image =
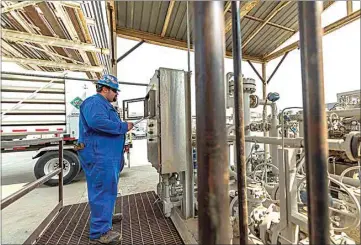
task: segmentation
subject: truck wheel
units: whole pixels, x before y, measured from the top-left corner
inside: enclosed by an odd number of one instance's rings
[[[58,168],[59,164],[58,157],[58,151],[50,151],[41,156],[34,166],[34,173],[37,179],[38,179],[48,174]],[[68,151],[63,151],[63,162],[64,166],[63,175],[63,184],[69,184],[78,174],[80,170],[80,163],[77,155],[72,152]],[[58,175],[53,177],[53,178],[43,184],[49,186],[57,186],[59,181],[58,179]]]

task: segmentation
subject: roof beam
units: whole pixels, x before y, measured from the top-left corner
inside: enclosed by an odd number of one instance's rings
[[[163,37],[153,34],[146,32],[138,31],[126,28],[118,28],[117,31],[117,35],[122,38],[129,39],[137,41],[141,41],[144,40],[144,42],[152,44],[166,47],[179,49],[183,50],[187,50],[187,44],[185,41],[181,41],[171,38]],[[254,57],[247,55],[243,54],[242,56],[243,60],[249,60],[253,62],[260,63],[264,60],[258,57]],[[226,51],[226,57],[228,58],[232,58],[232,52],[228,51]],[[191,45],[191,51],[193,51],[193,45]]]
[[[63,4],[63,6],[72,8],[81,9],[81,3],[73,1],[61,1],[62,2],[60,2],[62,6]]]
[[[24,57],[24,55],[17,50],[11,45],[6,42],[8,41],[3,41],[1,42],[2,50],[5,50],[9,53],[7,54],[14,55],[20,57]],[[35,70],[39,70],[41,69],[35,66],[29,65],[28,65],[31,69]],[[4,55],[4,53],[1,54]]]
[[[258,18],[253,16],[247,15],[246,15],[243,17],[251,20],[256,21],[263,23],[265,23],[265,21],[267,25],[271,26],[287,31],[294,33],[298,32],[297,31],[293,29],[277,24],[270,21],[269,22],[266,22],[266,20]]]
[[[323,35],[327,35],[359,19],[360,19],[360,15],[361,13],[359,9],[351,14],[342,18],[335,22],[330,24],[327,26],[323,28]],[[297,41],[279,50],[264,57],[265,62],[268,62],[281,56],[286,53],[299,48],[299,41]]]
[[[31,1],[25,1],[17,3],[1,8],[1,14],[16,10],[18,10],[28,6],[35,5],[40,2],[43,2],[43,0],[35,0]]]
[[[74,63],[82,64],[86,64],[85,63],[68,57],[67,56],[63,56],[57,53],[51,52],[53,51],[46,50],[42,48],[37,47],[31,44],[28,44],[24,42],[25,43],[20,43],[23,45],[29,47],[29,48],[38,50],[43,52],[47,54],[56,60],[55,56],[56,57],[60,57],[59,58],[68,60]]]
[[[350,15],[353,11],[353,5],[352,0],[347,0],[346,4],[347,6],[347,15]]]
[[[172,0],[169,3],[169,4],[166,17],[164,23],[163,28],[161,33],[161,37],[164,37],[166,33],[170,20],[171,15],[175,4],[175,2],[176,1]]]
[[[83,43],[66,39],[59,38],[40,35],[17,31],[6,29],[2,29],[2,38],[15,42],[30,42],[39,44],[43,45],[56,46],[65,48],[83,50],[81,51],[97,52],[105,54],[109,54],[109,49],[98,48],[92,44]]]
[[[241,19],[251,11],[260,1],[261,0],[251,0],[253,1],[249,1],[243,2],[245,3],[241,6],[240,13],[240,17]],[[225,27],[225,33],[228,33],[232,28],[232,19],[230,16],[230,18],[226,20]]]
[[[71,63],[64,63],[47,60],[32,59],[26,58],[19,58],[4,56],[2,56],[2,62],[10,62],[19,63],[25,65],[33,65],[47,67],[59,68],[67,70],[75,71],[94,72],[102,72],[104,68],[104,67],[100,66],[96,66],[82,65]]]
[[[243,42],[242,47],[243,48],[261,31],[267,24],[270,20],[276,16],[281,10],[289,4],[292,2],[290,1],[286,2],[282,2],[278,3],[276,7],[269,13],[265,19],[265,22],[255,30],[254,30],[248,38]]]
[[[226,13],[230,10],[231,6],[231,2],[233,1],[227,1],[226,6],[225,4],[224,15],[226,15]]]

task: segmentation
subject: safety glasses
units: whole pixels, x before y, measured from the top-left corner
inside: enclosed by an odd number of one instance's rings
[[[118,93],[118,90],[112,88],[108,88],[115,93]]]

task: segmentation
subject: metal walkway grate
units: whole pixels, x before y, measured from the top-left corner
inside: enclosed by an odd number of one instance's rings
[[[117,231],[122,231],[122,245],[131,244],[184,244],[175,227],[170,218],[167,218],[163,216],[161,203],[156,202],[157,196],[154,192],[145,192],[121,197],[117,199],[117,208],[123,205],[123,219],[122,223],[114,224],[113,229]],[[90,213],[88,203],[81,203],[68,206],[65,206],[38,240],[36,244],[88,244],[89,221]]]

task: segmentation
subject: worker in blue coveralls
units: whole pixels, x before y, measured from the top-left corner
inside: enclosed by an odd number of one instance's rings
[[[97,94],[86,99],[80,106],[79,133],[79,139],[77,149],[81,164],[86,176],[90,209],[91,213],[90,218],[90,232],[89,237],[91,243],[112,244],[118,243],[121,239],[121,233],[112,230],[112,225],[114,221],[113,212],[116,200],[119,175],[124,163],[124,147],[126,134],[134,125],[129,122],[122,122],[113,106],[110,102],[116,102],[119,90],[117,78],[111,75],[105,75],[96,83]]]

